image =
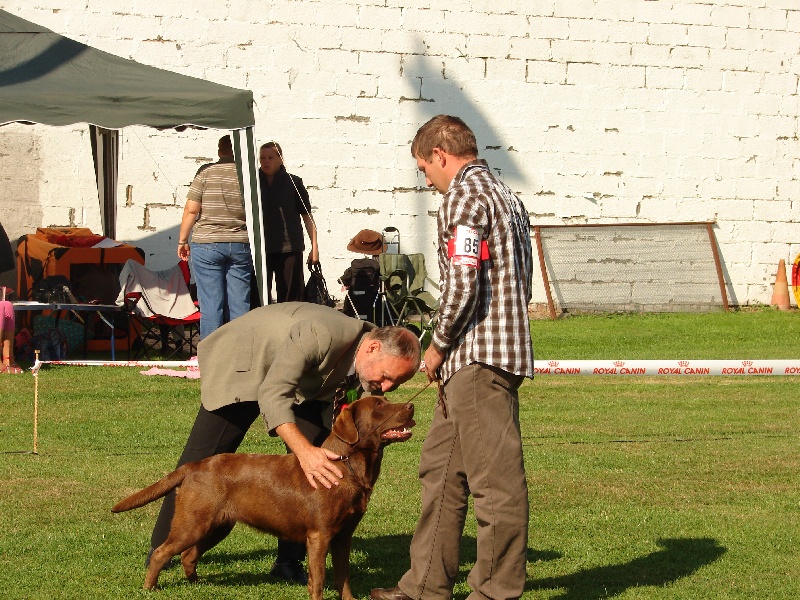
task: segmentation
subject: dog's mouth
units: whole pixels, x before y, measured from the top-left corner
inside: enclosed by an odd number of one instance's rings
[[[381,438],[388,442],[399,442],[409,440],[412,436],[411,428],[415,426],[416,424],[414,420],[410,419],[406,424],[401,427],[387,430],[381,433]]]

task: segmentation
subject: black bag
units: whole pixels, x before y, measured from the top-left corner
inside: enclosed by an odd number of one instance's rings
[[[71,283],[66,277],[59,275],[54,275],[49,277],[40,279],[33,284],[31,291],[31,296],[33,300],[44,303],[60,303],[64,304],[77,302],[71,290]]]
[[[303,297],[304,301],[332,307],[336,306],[336,301],[328,292],[327,286],[321,270],[321,265],[317,263],[309,266],[310,272],[308,280],[305,287]]]
[[[363,258],[351,260],[351,266],[345,270],[339,281],[343,286],[360,291],[367,291],[378,292],[380,285],[380,267],[377,261],[371,258]]]
[[[39,360],[44,361],[51,361],[66,360],[67,356],[68,345],[66,336],[63,331],[57,328],[52,328],[41,333],[34,335],[32,339],[33,350],[39,350]]]

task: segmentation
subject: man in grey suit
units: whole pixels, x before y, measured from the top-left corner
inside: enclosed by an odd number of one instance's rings
[[[420,344],[409,330],[398,327],[377,328],[371,323],[349,317],[329,307],[304,302],[289,302],[260,307],[224,325],[202,340],[198,347],[198,358],[201,376],[201,406],[178,466],[217,454],[236,451],[249,428],[260,413],[270,434],[280,436],[290,452],[296,454],[311,487],[338,485],[342,472],[333,460],[337,456],[319,446],[331,430],[334,397],[349,377],[367,393],[382,395],[413,377],[420,364]],[[276,563],[271,574],[300,584],[308,581],[300,563],[305,553],[305,545],[279,541]],[[167,539],[174,510],[173,492],[165,498],[151,538],[150,553]]]

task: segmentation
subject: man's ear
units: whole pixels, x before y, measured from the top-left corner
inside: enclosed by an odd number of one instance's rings
[[[350,445],[354,445],[358,442],[359,436],[354,420],[353,411],[352,407],[348,406],[341,411],[334,424],[333,431],[340,440]]]
[[[440,167],[444,168],[447,161],[447,157],[445,152],[439,147],[435,147],[432,154],[431,163],[434,159],[438,159],[439,163],[440,163]]]

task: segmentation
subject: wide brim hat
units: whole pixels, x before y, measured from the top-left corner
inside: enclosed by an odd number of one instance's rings
[[[355,237],[350,240],[347,249],[353,252],[361,253],[371,255],[380,255],[383,251],[383,238],[381,234],[373,230],[365,229],[359,232]]]

